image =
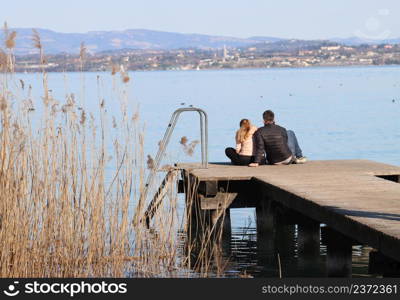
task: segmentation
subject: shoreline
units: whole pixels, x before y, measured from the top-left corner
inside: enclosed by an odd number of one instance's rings
[[[213,68],[191,69],[162,69],[134,70],[128,70],[128,72],[142,73],[155,72],[190,72],[213,71],[225,71],[258,70],[297,70],[320,69],[344,69],[367,68],[393,68],[400,67],[400,64],[383,64],[379,65],[369,64],[355,64],[351,65],[321,65],[307,66],[285,67],[270,67],[266,68],[256,67],[230,68]],[[82,70],[54,71],[50,70],[45,73],[108,73],[112,70]],[[28,71],[15,71],[15,74],[39,74],[43,71],[26,72]]]

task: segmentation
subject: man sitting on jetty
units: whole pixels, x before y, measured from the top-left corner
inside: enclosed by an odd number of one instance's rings
[[[306,162],[306,158],[302,156],[302,151],[298,143],[295,133],[275,124],[275,118],[274,113],[270,110],[263,112],[264,126],[260,128],[254,133],[256,151],[255,152],[255,158],[253,163],[249,164],[250,167],[257,167],[265,160],[264,155],[265,153],[268,164],[281,165],[285,165],[295,163],[300,164]]]

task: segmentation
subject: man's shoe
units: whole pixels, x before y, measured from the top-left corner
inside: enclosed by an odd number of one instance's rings
[[[307,158],[305,157],[296,157],[294,163],[297,164],[303,164],[307,162]]]

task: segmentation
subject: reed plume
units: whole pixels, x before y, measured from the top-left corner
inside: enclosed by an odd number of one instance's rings
[[[80,71],[83,72],[84,66],[85,61],[87,53],[87,49],[84,42],[82,42],[80,46],[79,56],[80,66]]]
[[[11,49],[15,48],[15,39],[17,35],[16,31],[12,31],[11,33],[7,34],[5,42],[5,45],[7,49]]]
[[[179,142],[182,146],[183,150],[186,155],[191,156],[193,155],[196,147],[199,143],[199,141],[198,140],[194,140],[189,143],[189,139],[185,136],[183,136],[180,140],[180,142]]]

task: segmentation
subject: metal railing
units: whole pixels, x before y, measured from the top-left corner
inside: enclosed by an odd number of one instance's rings
[[[179,117],[181,113],[186,112],[194,111],[199,113],[200,121],[201,147],[202,168],[208,168],[208,118],[207,113],[203,110],[199,108],[191,107],[186,108],[182,108],[178,109],[173,113],[163,138],[159,146],[159,149],[155,158],[154,159],[154,163],[147,178],[143,193],[141,197],[144,202],[147,197],[148,192],[152,185],[155,177],[158,170],[168,144]]]

